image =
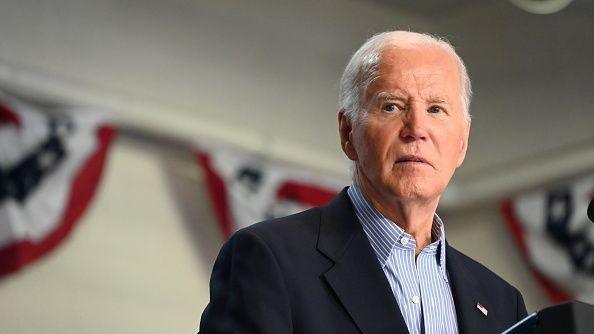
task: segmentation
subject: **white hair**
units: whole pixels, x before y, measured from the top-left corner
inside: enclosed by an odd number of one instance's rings
[[[377,78],[379,65],[381,61],[381,53],[387,46],[404,47],[426,45],[439,47],[451,55],[458,65],[461,79],[461,99],[463,111],[466,119],[470,123],[470,102],[472,93],[470,80],[464,63],[455,51],[452,45],[444,39],[427,34],[405,31],[390,31],[378,34],[368,39],[354,54],[345,68],[340,82],[339,101],[340,111],[344,112],[349,119],[353,120],[357,116],[361,117],[366,89]]]

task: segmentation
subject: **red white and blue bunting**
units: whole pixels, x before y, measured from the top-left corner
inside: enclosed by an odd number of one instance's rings
[[[15,271],[46,254],[61,242],[69,233],[84,212],[93,196],[99,182],[109,147],[116,131],[97,114],[83,111],[68,110],[51,116],[38,108],[9,96],[0,93],[0,275]]]
[[[324,205],[329,201],[348,183],[343,180],[339,180],[309,171],[266,160],[259,156],[221,146],[214,147],[205,145],[199,145],[196,151],[196,157],[205,174],[205,179],[213,204],[215,215],[225,236],[230,236],[234,231],[257,222],[298,212],[314,206]]]
[[[537,191],[520,195],[503,203],[502,208],[506,221],[530,267],[552,302],[556,303],[572,299],[594,302],[594,225],[587,217],[587,208],[590,201],[594,196],[594,175],[579,178],[542,191]]]

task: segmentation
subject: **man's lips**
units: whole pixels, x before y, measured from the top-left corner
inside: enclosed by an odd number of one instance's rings
[[[415,155],[406,155],[399,157],[396,161],[396,163],[415,163],[426,164],[430,166],[432,166],[426,159],[421,156]]]

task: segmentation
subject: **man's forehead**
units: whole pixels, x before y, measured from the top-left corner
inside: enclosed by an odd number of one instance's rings
[[[444,85],[454,85],[460,88],[460,70],[456,61],[451,55],[440,47],[428,45],[422,45],[413,48],[405,47],[390,47],[386,48],[382,51],[375,78],[372,81],[372,86],[384,86],[394,84],[403,83],[406,81],[415,82],[432,90],[437,90],[436,94],[442,95],[446,92],[439,92]]]
[[[460,70],[454,55],[451,54],[441,47],[433,45],[412,45],[408,46],[390,46],[384,47],[380,53],[380,57],[378,65],[379,75],[383,72],[406,72],[412,69],[416,69],[416,73],[423,74],[417,70],[420,68],[424,68],[428,75],[440,74],[440,72],[456,75],[460,75]]]
[[[459,76],[451,71],[441,70],[409,70],[390,69],[379,72],[377,76],[368,87],[367,92],[379,98],[388,99],[403,99],[411,95],[420,94],[428,98],[434,99],[439,97],[443,99],[453,94],[459,94],[460,84]]]
[[[387,59],[395,57],[417,56],[421,54],[436,55],[443,56],[446,63],[447,62],[454,61],[454,56],[447,51],[442,47],[437,45],[431,44],[405,44],[403,45],[387,45],[381,48],[380,55],[380,59]]]

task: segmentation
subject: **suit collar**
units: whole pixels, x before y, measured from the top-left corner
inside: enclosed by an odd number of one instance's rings
[[[362,333],[366,334],[393,333],[409,333],[392,291],[373,250],[356,217],[345,188],[335,199],[322,209],[322,214],[317,249],[335,263],[324,275],[325,278],[348,313]]]
[[[403,250],[414,251],[416,247],[416,243],[411,235],[407,233],[393,221],[383,214],[368,201],[360,190],[353,184],[348,189],[347,193],[352,204],[357,218],[369,239],[374,250],[383,268],[394,248],[405,249]],[[442,277],[446,283],[450,283],[447,277],[446,262],[445,233],[444,225],[439,215],[435,214],[434,215],[431,231],[432,240],[437,240],[424,248],[421,253],[437,256],[438,265]],[[414,241],[404,245],[399,242],[403,236]]]
[[[447,245],[447,267],[456,311],[459,330],[459,334],[486,333],[490,332],[488,324],[489,322],[488,316],[482,313],[477,305],[480,305],[488,310],[493,305],[488,305],[489,300],[484,293],[485,289],[481,285],[481,283],[467,266],[468,260],[458,251],[446,243]]]
[[[352,205],[348,199],[345,187],[332,201],[322,208],[322,214],[321,218],[320,229],[317,246],[318,250],[335,262],[342,258],[343,254],[349,245],[352,238],[356,235],[359,228],[353,210]]]

